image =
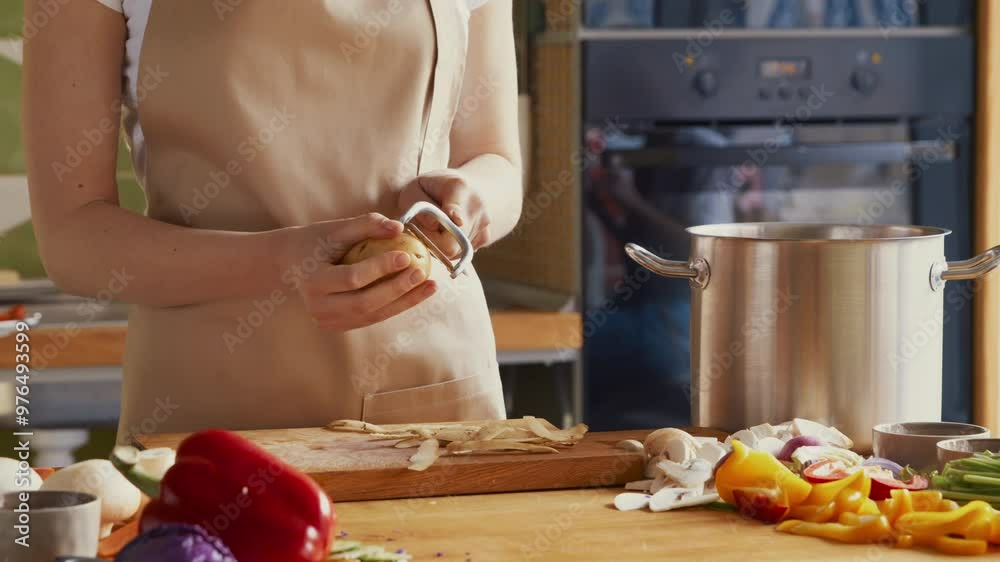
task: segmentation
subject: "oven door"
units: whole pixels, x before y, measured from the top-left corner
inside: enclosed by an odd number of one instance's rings
[[[588,148],[598,154],[584,174],[583,218],[585,322],[584,365],[587,384],[587,421],[599,429],[687,425],[690,421],[690,291],[686,282],[653,276],[624,256],[623,245],[634,241],[665,257],[688,258],[690,240],[685,228],[701,224],[766,221],[865,224],[924,224],[960,229],[969,209],[955,208],[965,188],[957,151],[967,140],[965,130],[948,125],[921,129],[902,122],[852,124],[701,126],[658,128],[631,135],[609,126],[586,128]],[[946,418],[963,417],[961,413],[948,413],[949,406],[966,410],[967,382],[946,385]],[[971,248],[952,247],[950,255],[970,255]]]

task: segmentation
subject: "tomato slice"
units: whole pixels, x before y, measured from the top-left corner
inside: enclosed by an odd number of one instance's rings
[[[912,491],[917,491],[926,489],[929,485],[928,479],[922,475],[916,475],[909,481],[900,481],[890,475],[880,474],[872,476],[872,483],[871,490],[869,495],[870,499],[877,501],[890,498],[892,489],[904,489]]]
[[[825,460],[810,465],[803,470],[803,475],[806,480],[814,484],[830,482],[842,479],[851,475],[855,471],[850,469],[842,462],[838,460]]]

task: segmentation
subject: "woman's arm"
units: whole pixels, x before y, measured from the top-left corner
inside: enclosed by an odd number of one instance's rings
[[[448,169],[431,171],[418,177],[401,191],[399,201],[401,212],[419,200],[430,200],[439,205],[469,236],[474,248],[481,248],[506,235],[516,226],[520,215],[523,196],[520,142],[518,131],[518,89],[511,0],[492,0],[471,14],[469,46],[462,90],[455,119],[450,132],[451,155]],[[442,251],[452,256],[459,254],[459,245],[446,231],[430,219],[420,218],[420,223]]]
[[[468,180],[472,189],[481,197],[490,220],[487,243],[502,238],[516,226],[520,216],[523,196],[521,155],[519,131],[518,84],[511,0],[492,0],[473,12],[470,22],[468,55],[461,99],[451,135],[451,167],[459,170]]]
[[[54,17],[24,44],[24,131],[34,227],[47,273],[63,290],[88,297],[106,288],[116,276],[129,280],[118,297],[124,301],[167,306],[188,304],[230,297],[265,294],[280,284],[276,256],[280,255],[279,238],[270,233],[253,234],[197,230],[162,223],[120,208],[115,179],[125,26],[122,15],[90,0],[65,3]],[[92,151],[74,166],[67,164],[67,150],[82,143],[94,146]],[[40,0],[25,0],[25,19],[42,10]],[[114,129],[95,144],[86,131]]]
[[[298,291],[318,325],[341,331],[374,323],[415,305],[435,292],[435,285],[419,276],[397,275],[391,282],[371,284],[386,275],[407,269],[411,260],[404,253],[392,252],[351,265],[334,265],[355,242],[371,237],[386,238],[400,233],[403,226],[378,214],[257,233],[204,230],[166,224],[119,207],[115,174],[125,29],[122,16],[92,0],[78,0],[62,4],[58,13],[25,44],[24,77],[24,128],[33,219],[43,261],[50,277],[65,291],[90,297],[113,286],[118,300],[156,306],[176,306],[266,295],[279,288]],[[67,150],[83,142],[91,143],[94,148],[75,165],[66,162]],[[115,132],[92,144],[84,132],[111,127]],[[25,18],[42,11],[41,0],[25,0]],[[305,278],[302,269],[307,260],[319,261],[321,265]]]

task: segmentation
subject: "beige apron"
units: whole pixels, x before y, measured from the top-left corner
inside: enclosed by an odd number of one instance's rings
[[[459,101],[467,47],[469,10],[462,0],[324,0],[209,2],[202,0],[154,0],[141,53],[141,66],[162,69],[167,78],[142,98],[138,110],[148,153],[145,174],[149,216],[162,221],[199,228],[257,231],[360,215],[374,210],[396,217],[398,191],[417,174],[448,167],[448,132]],[[480,282],[474,270],[454,281],[437,262],[431,275],[439,284],[438,294],[422,304],[381,324],[341,334],[317,330],[295,291],[296,271],[284,272],[285,284],[258,298],[173,308],[136,307],[130,316],[119,440],[138,434],[197,430],[204,427],[261,428],[317,426],[342,417],[381,423],[501,418],[504,412],[491,324]]]

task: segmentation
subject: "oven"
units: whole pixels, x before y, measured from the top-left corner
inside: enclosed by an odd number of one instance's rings
[[[948,256],[972,256],[972,121],[974,81],[974,44],[969,28],[969,2],[776,1],[711,1],[650,3],[655,12],[634,9],[644,2],[605,2],[613,18],[599,18],[592,2],[584,12],[585,22],[594,25],[581,31],[584,143],[593,156],[583,174],[582,208],[585,419],[596,429],[685,425],[690,422],[690,291],[686,282],[655,277],[626,258],[622,245],[632,240],[666,257],[686,258],[690,240],[684,229],[697,224],[767,221],[929,225],[953,230],[946,242]],[[963,282],[948,284],[944,309],[943,420],[968,421],[971,417],[972,286]]]

